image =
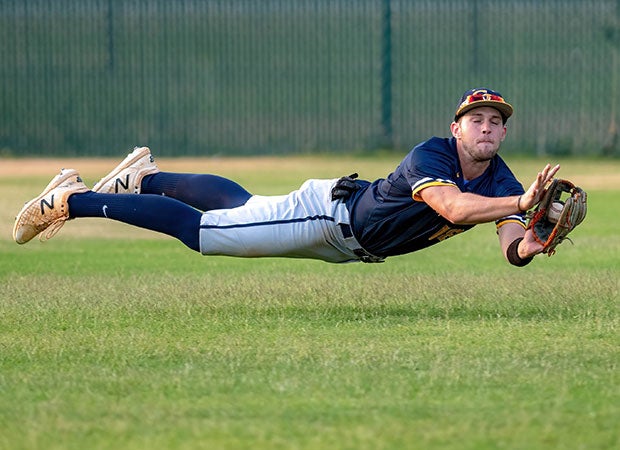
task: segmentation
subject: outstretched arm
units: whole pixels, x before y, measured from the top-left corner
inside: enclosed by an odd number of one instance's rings
[[[422,199],[426,203],[438,213],[453,223],[458,224],[476,224],[490,222],[507,216],[525,211],[534,206],[540,199],[544,190],[544,186],[552,179],[559,169],[559,165],[551,167],[548,163],[543,170],[538,173],[535,180],[524,194],[520,196],[498,197],[487,197],[470,193],[463,193],[455,186],[430,186],[420,191],[419,195]]]
[[[498,232],[502,253],[510,263],[508,256],[508,248],[516,239],[523,238],[518,244],[517,249],[517,254],[519,258],[524,260],[532,257],[542,252],[543,246],[537,242],[534,238],[531,230],[525,230],[521,224],[512,222],[503,225],[499,228]]]

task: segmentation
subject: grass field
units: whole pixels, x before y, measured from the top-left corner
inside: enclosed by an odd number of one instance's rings
[[[81,169],[86,182],[93,183],[117,162],[110,160],[1,160],[0,169],[0,449],[404,449],[612,449],[620,446],[619,230],[620,161],[565,160],[560,173],[588,190],[590,210],[585,222],[552,258],[540,257],[524,269],[514,268],[503,262],[492,225],[484,225],[433,248],[375,265],[335,265],[312,261],[267,259],[251,260],[196,255],[172,239],[102,220],[71,221],[52,241],[18,246],[10,240],[13,218],[24,202],[38,193],[61,166]],[[377,158],[334,158],[159,160],[165,170],[217,172],[234,178],[256,193],[282,193],[299,185],[305,178],[338,176],[356,170],[366,179],[387,174],[399,157],[386,156]],[[544,162],[537,160],[509,161],[525,185]]]

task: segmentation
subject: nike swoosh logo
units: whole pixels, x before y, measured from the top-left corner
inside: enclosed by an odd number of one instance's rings
[[[108,207],[107,205],[104,205],[102,209],[102,210],[104,217],[108,218],[106,211],[107,211]]]

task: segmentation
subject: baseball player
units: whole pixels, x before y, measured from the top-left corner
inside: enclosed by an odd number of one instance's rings
[[[66,220],[81,217],[102,217],[167,234],[180,240],[188,247],[205,255],[225,255],[245,257],[287,257],[312,258],[335,263],[358,261],[381,262],[387,257],[416,251],[438,243],[470,229],[477,224],[495,221],[502,251],[510,264],[522,267],[544,248],[526,227],[525,212],[539,203],[546,184],[552,180],[560,166],[544,166],[526,192],[497,152],[506,135],[506,122],[514,110],[498,92],[485,88],[467,90],[459,101],[450,127],[452,138],[434,137],[414,147],[390,175],[372,182],[357,179],[356,175],[328,180],[311,179],[290,194],[278,196],[253,195],[235,182],[215,175],[160,172],[148,147],[137,148],[90,190],[75,169],[64,169],[54,178],[40,195],[26,204],[16,218],[13,235],[16,242],[22,245],[41,233],[41,240],[52,238]]]

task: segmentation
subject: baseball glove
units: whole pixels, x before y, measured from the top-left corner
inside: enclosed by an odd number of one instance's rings
[[[587,210],[587,193],[569,181],[561,179],[553,179],[545,190],[539,203],[531,213],[531,217],[528,223],[528,229],[532,229],[535,240],[543,246],[543,252],[550,256],[554,254],[557,246],[567,239],[567,235],[584,220]],[[562,200],[563,195],[566,199]]]

